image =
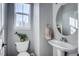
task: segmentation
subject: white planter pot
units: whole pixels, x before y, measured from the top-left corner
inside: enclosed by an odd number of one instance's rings
[[[22,42],[16,42],[15,45],[16,43],[16,48],[18,52],[23,52],[27,51],[29,43],[29,40]]]

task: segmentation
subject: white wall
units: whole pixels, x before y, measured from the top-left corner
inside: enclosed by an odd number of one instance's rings
[[[40,50],[39,52],[40,46],[40,24],[39,11],[39,4],[37,3],[38,4],[34,4],[34,9],[33,13],[34,11],[33,16],[33,41],[34,45],[33,43],[34,47],[34,51],[38,57],[40,54]]]

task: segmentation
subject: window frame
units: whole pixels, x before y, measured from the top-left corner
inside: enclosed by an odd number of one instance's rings
[[[16,3],[14,4],[14,28],[15,28],[15,30],[31,30],[31,18],[32,16],[31,15],[32,14],[32,10],[31,9],[32,9],[32,5],[30,3],[23,3],[23,4],[30,4],[30,14],[29,14],[29,28],[27,26],[25,27],[24,25],[23,27],[16,27],[16,15],[17,13],[15,8],[16,7],[16,4],[20,4],[20,3]],[[25,12],[26,16],[28,15],[28,14],[27,14]],[[19,14],[19,15],[22,15],[22,14]],[[25,14],[23,13],[23,14]]]

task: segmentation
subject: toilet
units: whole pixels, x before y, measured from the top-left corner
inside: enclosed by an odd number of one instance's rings
[[[29,56],[31,55],[27,52],[29,44],[29,40],[28,40],[24,42],[17,42],[15,43],[17,52],[18,52],[20,53],[16,56]]]

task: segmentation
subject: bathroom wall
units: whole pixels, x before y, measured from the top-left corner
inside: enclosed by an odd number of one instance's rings
[[[7,19],[8,21],[7,16],[7,4],[4,4],[3,8],[4,6],[4,11],[3,9],[4,13],[4,41],[6,45],[8,43],[7,39],[8,37],[7,33],[8,35],[8,23]],[[6,46],[5,50],[5,54],[6,56],[8,52],[8,48],[7,47],[9,46]]]
[[[55,37],[55,39],[60,40],[61,37],[66,37],[68,41],[68,43],[72,44],[72,45],[77,47],[78,45],[78,29],[74,34],[66,36],[60,34],[58,30],[57,31],[56,22],[56,16],[59,9],[61,5],[65,5],[61,3],[57,3],[59,4],[53,4],[53,25]],[[57,56],[57,51],[55,47],[53,50],[53,55],[56,56]],[[77,55],[77,50],[74,54],[70,54],[70,53],[67,55]]]
[[[53,54],[52,50],[53,50],[51,45],[49,45],[48,41],[45,39],[44,34],[45,28],[47,25],[48,23],[52,28],[52,3],[47,3],[43,4],[45,3],[40,3],[40,55],[43,56],[53,56]]]
[[[14,30],[14,4],[7,4],[7,29],[8,33],[6,34],[7,36],[7,54],[8,56],[12,56],[17,54],[16,50],[15,43]]]
[[[34,46],[34,50],[37,56],[52,56],[52,52],[53,54],[52,50],[52,46],[49,45],[47,41],[46,39],[45,41],[44,35],[44,31],[47,24],[51,24],[49,25],[52,26],[52,4],[47,3],[43,4],[45,3],[41,3],[39,4],[34,4],[34,13],[33,26],[33,36]]]

